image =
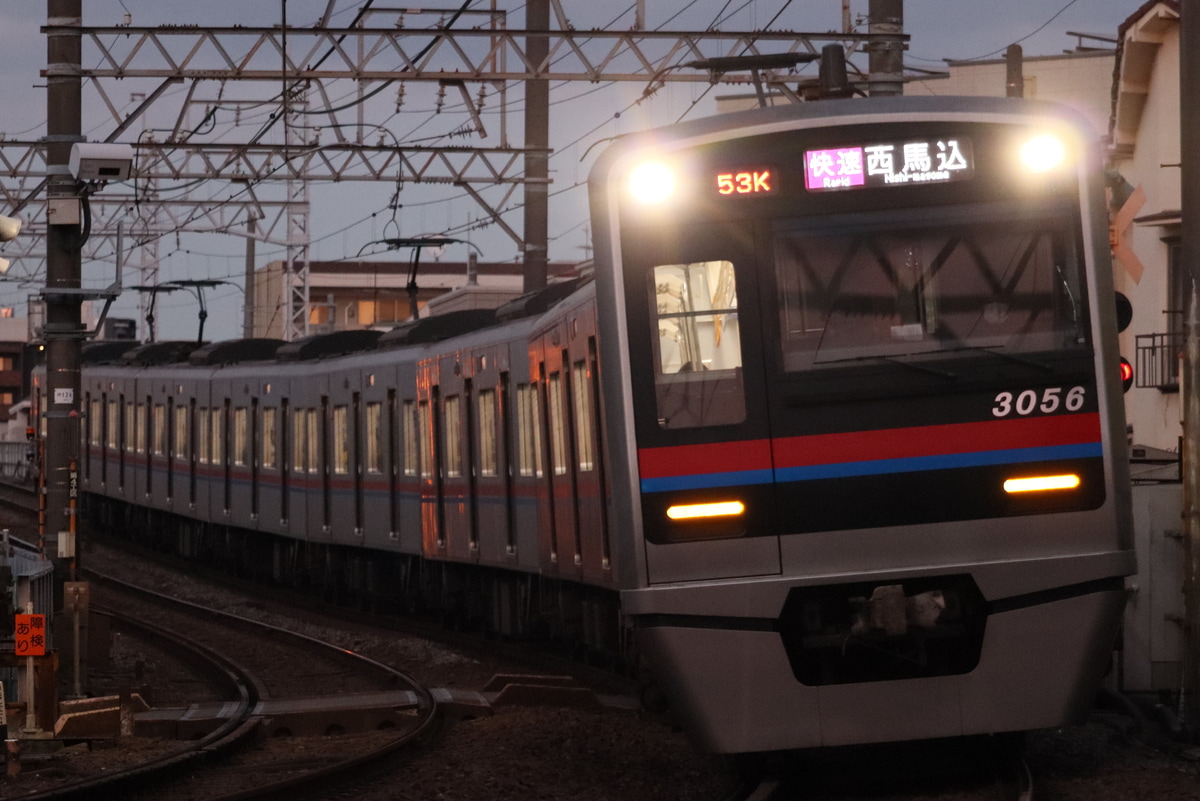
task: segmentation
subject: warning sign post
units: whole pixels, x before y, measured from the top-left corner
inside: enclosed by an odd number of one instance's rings
[[[45,616],[41,614],[16,614],[14,630],[15,634],[15,652],[17,656],[45,656],[46,636]]]

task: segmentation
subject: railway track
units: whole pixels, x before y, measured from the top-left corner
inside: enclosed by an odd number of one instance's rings
[[[93,595],[99,607],[106,607],[121,635],[136,639],[136,647],[171,653],[195,680],[185,680],[194,696],[200,682],[207,688],[198,695],[219,706],[220,715],[211,732],[191,742],[156,741],[152,748],[141,742],[140,758],[98,760],[96,773],[21,794],[14,785],[5,786],[4,799],[77,799],[120,796],[123,800],[184,798],[229,799],[326,798],[329,786],[343,785],[350,770],[359,781],[371,764],[393,759],[399,751],[430,731],[436,720],[437,702],[429,691],[410,676],[345,649],[293,631],[193,604],[93,573]],[[391,691],[399,689],[412,694],[414,703],[388,731],[341,738],[313,747],[313,738],[270,739],[280,731],[270,712],[303,697]],[[85,769],[76,760],[70,771],[57,770],[57,775]],[[56,784],[33,776],[26,784]]]

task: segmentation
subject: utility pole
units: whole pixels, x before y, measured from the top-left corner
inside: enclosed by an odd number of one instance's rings
[[[243,329],[243,338],[254,338],[256,292],[255,281],[255,257],[256,249],[255,236],[256,222],[252,216],[247,223],[247,234],[245,248],[244,288]]]
[[[1192,285],[1188,303],[1186,341],[1182,380],[1183,438],[1182,444],[1183,522],[1185,552],[1183,585],[1186,633],[1182,690],[1185,694],[1184,707],[1189,724],[1200,722],[1200,460],[1200,334],[1198,330],[1197,289],[1200,284],[1200,115],[1200,44],[1200,22],[1194,3],[1180,4],[1180,99],[1181,119],[1180,142],[1181,170],[1181,256]]]
[[[870,0],[868,14],[868,34],[888,34],[891,38],[869,44],[869,93],[871,97],[903,95],[903,76],[904,25],[903,0]]]
[[[549,97],[548,64],[549,44],[547,36],[527,36],[526,51],[530,63],[537,75],[525,80],[524,140],[527,152],[524,158],[525,173],[524,196],[524,291],[528,292],[543,288],[547,285],[548,235],[548,197]],[[526,31],[549,31],[550,11],[549,0],[528,0],[526,7]]]
[[[1013,98],[1024,98],[1023,61],[1023,48],[1018,44],[1011,44],[1006,51],[1006,97]]]
[[[46,385],[45,390],[46,440],[44,461],[45,511],[42,553],[55,561],[56,587],[68,578],[59,554],[74,562],[73,539],[59,545],[60,532],[73,532],[71,470],[77,469],[80,431],[80,349],[85,330],[81,322],[81,263],[82,207],[80,189],[68,169],[72,145],[81,140],[81,61],[82,39],[79,29],[57,28],[47,34],[47,212],[45,318],[43,333],[46,350]],[[82,0],[48,0],[48,26],[82,26]],[[55,592],[55,605],[62,603],[61,594]],[[48,614],[55,610],[37,610]]]

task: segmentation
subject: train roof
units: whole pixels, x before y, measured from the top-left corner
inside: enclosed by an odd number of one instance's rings
[[[149,343],[138,346],[124,353],[121,360],[125,365],[134,366],[154,366],[181,362],[186,361],[192,352],[206,343],[191,341],[166,341]]]
[[[465,309],[431,316],[404,323],[383,334],[378,340],[377,347],[382,349],[440,341],[494,325],[497,319],[496,309]]]
[[[140,346],[139,342],[132,340],[116,340],[112,341],[101,341],[84,344],[81,350],[80,360],[82,365],[94,365],[117,364],[122,363],[122,357],[129,351]]]
[[[383,332],[367,329],[356,329],[309,336],[283,345],[274,354],[279,361],[307,361],[333,357],[373,349]]]
[[[590,276],[548,285],[544,288],[520,296],[500,306],[496,311],[497,322],[505,322],[544,313],[559,302],[568,297],[590,280]]]
[[[218,366],[250,361],[266,361],[275,358],[276,352],[285,344],[284,340],[265,338],[226,340],[209,344],[192,352],[188,358],[189,363],[196,366]]]

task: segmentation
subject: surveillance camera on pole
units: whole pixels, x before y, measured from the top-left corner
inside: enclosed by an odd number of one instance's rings
[[[133,161],[133,148],[126,144],[98,143],[84,143],[72,144],[68,167],[72,178],[82,183],[105,183],[109,181],[120,181],[128,179],[131,173]]]

